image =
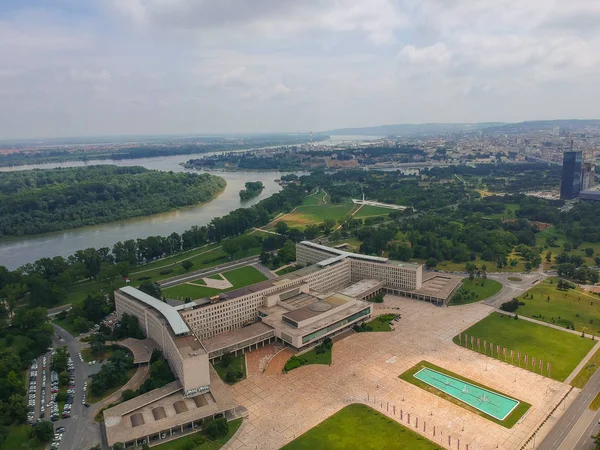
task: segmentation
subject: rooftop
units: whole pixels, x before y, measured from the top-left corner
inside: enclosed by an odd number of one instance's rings
[[[273,328],[261,322],[258,322],[253,324],[231,332],[225,333],[203,341],[202,343],[208,353],[211,353],[251,339],[273,331]]]
[[[388,262],[388,258],[379,257],[375,256],[371,256],[362,254],[349,252],[342,250],[311,242],[312,241],[302,241],[301,244],[310,247],[331,253],[332,255],[336,255],[346,257],[374,262],[384,263]]]
[[[282,314],[282,316],[286,317],[295,322],[300,322],[318,316],[331,309],[342,305],[354,299],[342,294],[335,294],[323,299],[319,299],[318,297],[310,296],[312,301],[304,306],[289,312]],[[312,306],[323,301],[331,307],[328,308],[313,308]],[[308,296],[308,294],[300,294],[300,296]],[[294,300],[294,297],[289,300]]]
[[[347,287],[339,292],[353,298],[361,297],[363,293],[382,287],[385,283],[383,281],[375,279],[364,279]]]
[[[174,339],[174,341],[180,353],[184,359],[206,353],[203,346],[197,338],[193,334],[188,336],[181,336]]]
[[[181,317],[175,308],[131,286],[126,286],[119,289],[119,291],[134,299],[143,303],[157,311],[166,319],[175,335],[178,335],[190,333],[190,329]]]

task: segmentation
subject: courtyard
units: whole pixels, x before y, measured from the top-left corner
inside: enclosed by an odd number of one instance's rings
[[[490,314],[494,309],[481,303],[440,309],[427,303],[388,295],[384,303],[376,305],[373,315],[398,312],[402,317],[393,331],[386,333],[355,333],[334,344],[332,365],[306,365],[284,375],[268,371],[249,371],[248,377],[230,388],[235,400],[249,410],[249,416],[225,449],[279,449],[351,403],[363,403],[417,432],[442,447],[456,449],[458,442],[472,450],[500,448],[516,449],[522,446],[570,389],[567,385],[474,352],[454,344],[452,338]],[[463,408],[402,380],[397,376],[424,360],[533,406],[513,428],[506,428],[468,411]],[[537,433],[539,440],[550,430],[548,424]],[[567,408],[579,389],[575,389],[567,398]],[[554,413],[552,421],[563,412],[562,406]]]

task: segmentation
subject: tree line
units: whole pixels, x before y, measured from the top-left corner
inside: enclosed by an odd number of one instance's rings
[[[210,200],[225,187],[224,179],[208,174],[197,174],[154,171],[139,167],[92,166],[86,167],[8,172],[0,174],[0,235],[27,235],[73,228],[158,213],[184,206]]]

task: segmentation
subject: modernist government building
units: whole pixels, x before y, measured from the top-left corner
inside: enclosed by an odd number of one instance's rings
[[[443,307],[460,282],[460,278],[449,275],[427,272],[419,265],[348,252],[304,240],[296,245],[297,264],[304,267],[297,271],[213,297],[175,306],[170,305],[129,286],[115,291],[116,310],[119,317],[126,313],[136,317],[147,338],[134,352],[134,360],[146,363],[149,359],[149,348],[159,348],[167,359],[177,381],[106,410],[104,414],[106,435],[109,447],[120,441],[130,447],[145,442],[153,445],[170,436],[191,431],[200,426],[202,419],[223,416],[230,420],[247,413],[243,405],[236,405],[224,384],[209,363],[227,352],[235,353],[246,352],[275,341],[301,352],[318,344],[326,338],[335,336],[369,319],[372,313],[372,304],[366,301],[381,292],[427,301]]]

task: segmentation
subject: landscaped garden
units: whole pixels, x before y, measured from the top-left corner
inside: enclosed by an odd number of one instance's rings
[[[226,432],[223,430],[225,434],[222,436],[213,436],[211,439],[212,433],[206,430],[184,436],[178,439],[174,440],[158,445],[152,447],[153,450],[217,450],[223,447],[237,431],[241,424],[243,419],[239,418],[228,422]]]
[[[524,304],[519,306],[515,312],[520,315],[534,318],[538,320],[568,328],[572,326],[576,331],[583,331],[587,334],[600,335],[600,298],[577,287],[573,289],[564,288],[559,289],[559,278],[552,277],[540,282],[518,297],[518,300]]]
[[[393,449],[428,450],[439,449],[439,446],[420,435],[367,406],[360,404],[352,404],[345,407],[330,417],[297,438],[282,448],[282,450],[316,450],[320,449],[335,450],[372,450]]]
[[[209,297],[225,292],[240,288],[266,280],[265,276],[255,268],[251,266],[246,266],[224,272],[221,274],[225,279],[231,283],[231,287],[224,289],[210,288],[203,285],[201,286],[194,280],[162,290],[164,296],[168,298],[181,299],[189,298],[193,300],[198,298]],[[207,278],[222,280],[222,278],[214,275]]]
[[[495,280],[480,278],[475,278],[472,280],[465,278],[462,283],[461,287],[457,290],[451,300],[449,305],[460,305],[478,302],[493,296],[502,289],[502,284]]]
[[[287,361],[284,367],[285,372],[292,370],[305,365],[316,364],[324,364],[328,365],[331,364],[332,358],[332,350],[333,342],[327,337],[323,342],[313,349],[300,355],[294,355]]]
[[[357,332],[385,332],[392,331],[391,322],[396,318],[396,314],[384,314],[368,322],[363,323],[360,325],[356,325],[352,328]]]
[[[478,409],[435,387],[414,376],[424,369],[431,369],[442,375],[446,375],[460,381],[468,383],[478,388],[507,397],[502,393],[437,366],[426,361],[422,361],[399,376],[399,378],[466,409],[473,413],[483,417],[507,428],[513,427],[517,422],[527,411],[532,405],[514,398],[519,403],[511,409],[504,419],[499,419]]]
[[[245,378],[246,376],[246,370],[245,357],[243,354],[235,356],[231,353],[227,353],[222,356],[220,360],[213,363],[213,366],[222,380],[229,384],[233,384]]]
[[[525,368],[525,356],[528,356],[528,369],[540,374],[539,361],[543,361],[542,374],[559,381],[564,381],[579,363],[595,345],[596,341],[588,338],[584,338],[568,332],[520,319],[515,320],[513,316],[500,313],[493,313],[462,332],[460,341],[458,335],[453,339],[456,344],[517,366]],[[536,365],[535,369],[531,367],[531,357],[535,358]],[[547,373],[547,363],[551,363],[550,374]],[[501,347],[501,354],[497,355],[497,345]],[[493,344],[493,356],[488,347]],[[507,348],[507,357],[504,356],[503,348]],[[475,338],[474,343],[471,347],[471,337]],[[521,353],[521,362],[518,361],[518,353]],[[513,359],[509,356],[513,349]],[[484,351],[484,340],[487,344]],[[481,341],[477,346],[477,339]]]

